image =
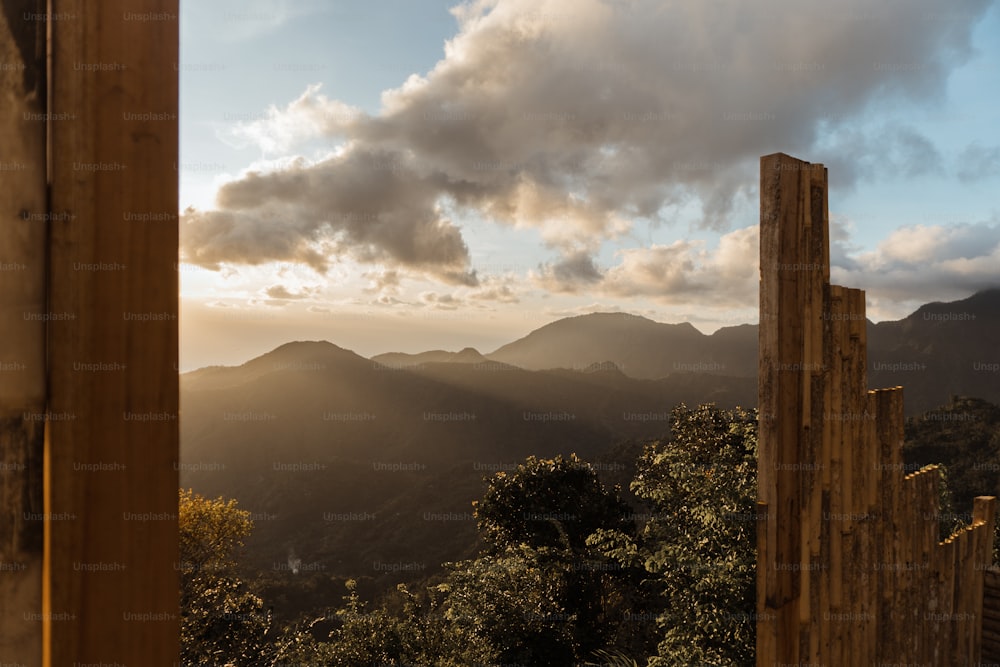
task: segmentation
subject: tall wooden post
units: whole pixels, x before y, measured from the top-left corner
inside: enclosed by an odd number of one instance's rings
[[[4,661],[28,665],[41,663],[42,514],[42,457],[45,420],[45,320],[39,317],[46,307],[46,168],[45,151],[46,129],[45,22],[27,21],[23,17],[44,14],[45,0],[0,1],[0,231],[0,654]]]
[[[46,600],[51,663],[171,664],[178,654],[179,608],[177,497],[178,418],[177,311],[178,0],[103,0],[99,3],[53,0],[53,11],[73,18],[52,21],[52,114],[69,114],[51,122],[52,212],[51,248],[50,409],[71,418],[51,421],[47,443],[48,581]]]
[[[808,605],[810,588],[819,585],[819,572],[801,570],[800,565],[811,562],[811,552],[819,546],[818,537],[809,530],[819,524],[821,502],[818,479],[823,470],[802,467],[803,460],[818,459],[822,440],[812,416],[813,398],[822,399],[824,287],[829,281],[826,205],[826,171],[822,165],[814,165],[779,154],[762,158],[761,164],[759,390],[758,409],[761,416],[759,436],[759,501],[767,506],[766,551],[770,570],[762,575],[768,612],[762,615],[759,633],[766,645],[780,638],[791,662],[807,661],[810,646],[799,642],[803,627],[809,624],[813,610]],[[781,317],[794,311],[797,317]]]
[[[177,474],[178,436],[177,314],[178,0],[125,0],[32,2],[0,0],[0,81],[4,104],[0,112],[0,165],[24,165],[0,171],[0,363],[0,449],[3,453],[4,520],[0,534],[3,563],[13,554],[28,565],[17,579],[0,574],[0,659],[28,665],[58,666],[79,664],[174,665],[179,657]],[[14,74],[8,63],[26,64]]]

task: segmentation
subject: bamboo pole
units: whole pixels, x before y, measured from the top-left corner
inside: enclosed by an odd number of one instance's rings
[[[42,661],[43,447],[46,416],[45,401],[46,234],[48,205],[46,193],[46,88],[45,41],[44,0],[0,0],[0,97],[0,261],[0,657],[11,664],[35,665]]]
[[[904,430],[902,387],[869,392],[867,386],[865,292],[829,285],[828,224],[825,168],[778,154],[761,158],[761,319],[759,357],[759,449],[758,498],[768,517],[758,525],[758,665],[809,663],[826,664],[963,664],[978,657],[984,641],[1000,640],[1000,627],[982,624],[1000,616],[986,601],[1000,605],[1000,590],[984,593],[984,574],[992,546],[993,500],[977,500],[975,525],[938,544],[938,470],[933,468],[906,475],[902,457]]]
[[[987,570],[993,565],[993,538],[995,529],[996,513],[996,498],[991,496],[987,497],[980,496],[974,499],[973,514],[973,523],[978,524],[979,538],[979,549],[974,563],[973,602],[973,612],[975,616],[972,660],[979,664],[983,658],[983,634],[986,610],[985,597],[985,583]],[[993,608],[994,613],[1000,610]]]
[[[808,625],[801,622],[808,614],[807,599],[800,597],[802,586],[808,586],[808,574],[792,567],[806,562],[803,546],[810,537],[802,531],[802,514],[809,509],[803,493],[801,444],[808,442],[811,419],[807,409],[812,384],[808,366],[811,335],[803,324],[802,310],[816,315],[815,284],[817,275],[822,283],[822,257],[810,254],[823,243],[816,244],[808,233],[808,219],[812,212],[810,171],[818,167],[782,154],[761,157],[761,266],[758,411],[763,415],[759,437],[758,500],[777,509],[774,522],[769,522],[766,551],[770,563],[760,564],[757,571],[765,573],[768,598],[777,616],[778,640],[775,656],[764,656],[759,646],[758,664],[769,664],[775,660],[798,663],[804,643],[808,651]]]

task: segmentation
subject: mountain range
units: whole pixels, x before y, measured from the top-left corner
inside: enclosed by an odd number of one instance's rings
[[[737,377],[757,377],[757,326],[748,324],[722,328],[710,335],[703,334],[688,323],[667,324],[624,313],[598,313],[557,320],[484,356],[471,347],[455,353],[440,350],[415,354],[389,353],[373,357],[374,361],[400,368],[440,362],[465,363],[499,362],[530,370],[557,368],[583,370],[602,364],[635,379],[658,379],[678,374],[693,373]],[[867,322],[869,389],[904,385],[908,414],[918,414],[941,404],[956,394],[973,395],[995,401],[1000,398],[1000,352],[996,350],[1000,335],[1000,289],[990,289],[953,303],[928,303],[901,321]]]
[[[726,327],[706,336],[689,324],[664,324],[624,313],[600,313],[558,320],[484,356],[470,347],[458,352],[390,353],[367,359],[326,341],[289,343],[237,367],[207,367],[181,375],[181,483],[204,495],[236,498],[256,522],[244,562],[284,596],[288,608],[316,606],[309,593],[336,601],[343,592],[333,583],[347,577],[366,579],[379,587],[433,573],[442,562],[472,556],[477,542],[471,502],[481,497],[487,476],[512,468],[527,455],[549,457],[574,453],[597,463],[606,480],[627,484],[639,441],[668,436],[670,410],[678,404],[756,405],[757,326]],[[868,323],[868,371],[870,387],[904,385],[907,415],[915,415],[947,402],[952,394],[975,396],[1000,404],[1000,355],[996,348],[1000,326],[1000,290],[989,290],[958,302],[927,304],[900,322]]]

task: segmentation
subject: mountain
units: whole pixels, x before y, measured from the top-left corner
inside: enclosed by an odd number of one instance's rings
[[[603,362],[634,378],[657,379],[684,372],[756,378],[757,372],[757,325],[723,327],[711,335],[702,334],[689,324],[661,324],[642,317],[618,313],[597,313],[558,320],[486,355],[490,359],[534,370],[561,368],[582,370]],[[907,415],[919,414],[947,401],[954,394],[976,396],[1000,403],[1000,352],[996,352],[996,342],[1000,337],[1000,289],[991,289],[956,302],[926,304],[903,320],[867,324],[869,389],[904,385]]]
[[[622,313],[595,313],[557,320],[487,355],[489,359],[535,370],[562,368],[581,370],[596,362],[611,361],[626,375],[642,379],[658,379],[677,373],[689,372],[749,377],[756,373],[756,327],[750,332],[746,325],[706,336],[689,323],[675,324],[658,323],[643,317]]]
[[[417,366],[430,363],[467,363],[471,364],[488,362],[487,358],[470,346],[456,353],[440,350],[429,351],[415,354],[399,353],[388,353],[372,356],[371,361],[387,366],[402,368]]]
[[[545,457],[574,453],[595,462],[607,481],[627,484],[639,441],[667,435],[669,411],[678,404],[756,405],[757,326],[741,324],[705,336],[689,324],[662,324],[631,315],[604,313],[564,319],[550,324],[485,356],[470,347],[459,352],[393,353],[368,359],[326,341],[293,341],[237,367],[209,367],[181,375],[181,484],[210,497],[233,497],[252,514],[256,528],[247,545],[246,567],[264,579],[282,614],[327,604],[343,592],[336,582],[350,576],[379,591],[399,581],[432,575],[442,563],[472,556],[477,541],[471,502],[481,497],[488,475],[513,468],[529,454]],[[868,323],[870,387],[904,385],[907,416],[919,415],[959,394],[1000,404],[1000,357],[994,345],[1000,328],[1000,290],[991,290],[958,302],[927,304],[900,322]],[[298,573],[289,568],[299,558]]]
[[[956,302],[927,304],[900,321],[879,323],[868,327],[869,352],[868,361],[870,388],[903,385],[907,415],[915,415],[945,403],[954,395],[974,396],[995,403],[1000,403],[1000,351],[997,346],[1000,336],[1000,289],[991,289]]]
[[[471,556],[477,539],[471,504],[482,496],[486,476],[512,468],[530,454],[546,457],[575,453],[588,460],[598,460],[620,442],[666,436],[670,409],[681,402],[713,401],[725,407],[753,403],[757,391],[752,379],[685,373],[657,380],[633,379],[604,363],[582,372],[569,370],[531,371],[490,360],[472,363],[422,361],[412,366],[370,360],[327,342],[292,342],[237,367],[211,367],[181,375],[181,484],[208,497],[234,497],[255,519],[254,535],[247,542],[246,564],[275,587],[328,585],[331,577],[367,577],[383,586],[436,571],[442,562]],[[300,573],[292,574],[287,563],[301,559]],[[632,461],[604,466],[613,472]]]

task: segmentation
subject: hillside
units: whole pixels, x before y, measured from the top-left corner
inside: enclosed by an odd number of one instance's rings
[[[581,370],[596,362],[611,361],[626,375],[642,379],[656,379],[679,373],[708,373],[716,375],[751,376],[756,373],[756,327],[751,331],[749,325],[724,329],[711,336],[704,335],[689,323],[675,324],[658,323],[643,317],[621,313],[596,313],[559,320],[537,329],[523,338],[506,345],[487,355],[490,359],[530,369],[564,368]]]
[[[486,355],[489,359],[537,370],[553,368],[584,369],[593,363],[606,362],[634,378],[655,379],[686,372],[756,378],[757,370],[757,325],[723,327],[711,335],[702,334],[689,324],[662,324],[641,317],[619,313],[598,313],[559,320],[543,327]],[[959,301],[927,304],[902,320],[868,324],[868,369],[870,389],[902,385],[906,388],[906,414],[915,415],[946,402],[952,394],[977,396],[1000,403],[1000,356],[995,349],[1000,325],[1000,289],[991,289]]]
[[[603,456],[619,441],[664,436],[669,410],[679,402],[714,401],[723,407],[753,403],[757,389],[752,379],[686,374],[658,380],[639,380],[600,365],[587,371],[530,371],[492,361],[476,363],[422,363],[409,368],[369,360],[327,342],[292,342],[238,367],[204,369],[181,376],[181,483],[205,495],[235,497],[257,522],[245,561],[272,579],[292,580],[288,558],[300,558],[303,576],[366,576],[388,582],[429,574],[443,562],[470,554],[476,541],[471,502],[481,496],[484,476],[512,467],[530,454],[545,456],[575,453],[592,460]],[[613,473],[625,464],[607,465]]]

